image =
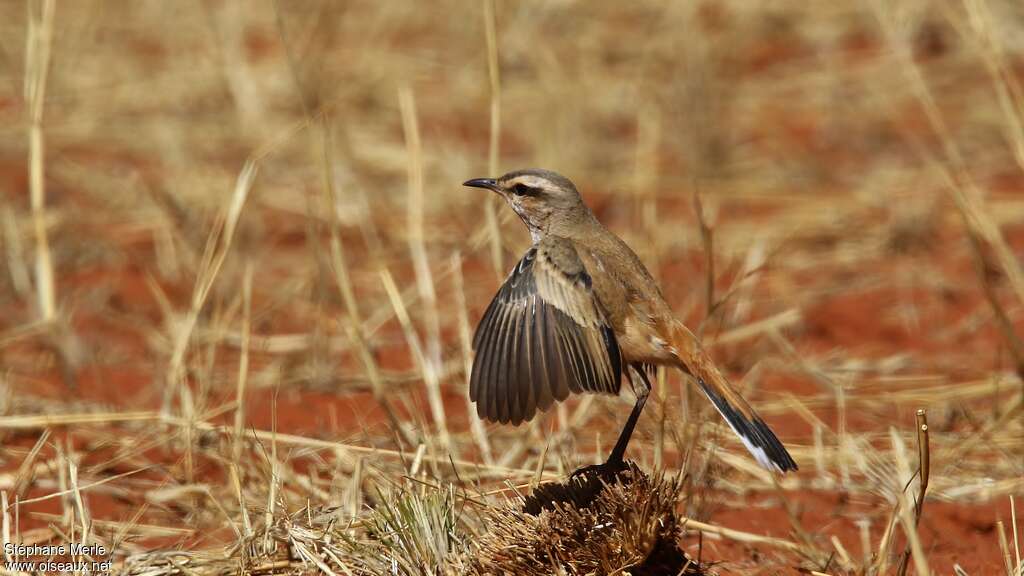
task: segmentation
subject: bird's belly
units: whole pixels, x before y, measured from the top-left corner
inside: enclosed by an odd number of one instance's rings
[[[673,357],[667,342],[659,333],[654,325],[644,322],[639,322],[628,320],[624,323],[623,329],[616,334],[621,356],[625,363],[638,363],[657,364],[670,363]]]

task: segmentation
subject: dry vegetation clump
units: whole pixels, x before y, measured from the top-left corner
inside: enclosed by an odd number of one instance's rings
[[[274,516],[271,524],[240,540],[220,554],[183,552],[157,552],[141,554],[129,558],[125,565],[125,573],[150,576],[240,574],[279,574],[302,573],[350,574],[364,576],[430,576],[464,574],[466,561],[472,548],[469,528],[460,519],[462,508],[457,502],[453,488],[438,490],[418,485],[413,489],[403,489],[380,495],[379,500],[359,522],[353,522],[340,507],[316,507]]]
[[[609,574],[653,575],[664,574],[704,574],[703,570],[677,546],[684,526],[678,515],[682,483],[677,479],[666,479],[663,474],[652,478],[631,462],[622,471],[589,470],[564,482],[542,484],[523,500],[511,500],[506,506],[493,510],[485,522],[487,533],[481,538],[468,574],[564,575]]]
[[[678,514],[684,501],[681,478],[650,477],[632,462],[624,470],[592,469],[564,481],[539,484],[526,498],[511,498],[502,505],[486,506],[464,494],[460,496],[451,484],[444,489],[413,482],[402,489],[381,493],[362,519],[353,523],[341,508],[310,508],[275,516],[271,524],[236,542],[221,554],[207,552],[161,551],[131,556],[123,566],[126,574],[157,576],[240,574],[277,574],[315,572],[367,576],[434,576],[627,574],[637,576],[704,574],[702,567],[678,547],[685,523]]]
[[[453,487],[449,484],[446,488],[435,490],[423,487],[383,494],[364,524],[366,532],[361,540],[346,539],[348,555],[358,574],[377,575],[421,576],[444,574],[463,574],[467,556],[472,549],[471,533],[461,516],[464,504],[458,501]]]

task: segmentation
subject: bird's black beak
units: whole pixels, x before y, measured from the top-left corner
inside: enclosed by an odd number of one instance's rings
[[[499,187],[497,180],[490,178],[475,178],[467,181],[463,183],[464,186],[488,189],[497,192]]]

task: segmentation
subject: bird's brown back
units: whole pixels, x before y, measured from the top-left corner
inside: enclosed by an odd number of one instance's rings
[[[659,363],[671,361],[666,346],[670,339],[674,316],[657,283],[635,252],[620,238],[599,222],[584,205],[586,216],[569,219],[565,228],[553,230],[572,242],[592,279],[595,296],[606,314],[623,350],[623,359],[627,362],[650,362]]]

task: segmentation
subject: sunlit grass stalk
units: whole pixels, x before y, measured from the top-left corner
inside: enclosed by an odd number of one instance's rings
[[[277,443],[293,446],[344,452],[396,459],[407,457],[405,453],[395,450],[335,442],[279,432],[250,428],[247,432],[252,438],[263,441],[276,440]],[[496,475],[528,477],[533,474],[534,470],[487,465],[474,461],[450,458],[450,455],[435,455],[425,454],[422,459],[436,463],[447,464],[452,463],[460,467],[479,469]],[[195,427],[201,431],[229,434],[233,432],[232,428],[204,422],[195,422]],[[181,427],[189,425],[187,421],[180,418],[162,416],[155,414],[156,420]],[[557,475],[545,473],[545,478],[556,478]]]
[[[18,497],[23,497],[31,482],[32,478],[34,465],[40,452],[50,437],[51,433],[49,429],[44,429],[28,454],[19,467],[17,473],[12,492]]]
[[[237,460],[229,464],[229,472],[230,486],[238,503],[239,513],[241,517],[242,529],[246,537],[251,536],[253,532],[253,529],[247,506],[247,501],[241,486],[240,467],[240,462]]]
[[[11,555],[9,546],[12,542],[11,533],[11,527],[13,523],[11,520],[10,507],[8,497],[8,493],[5,489],[0,492],[0,537],[2,537],[3,552],[3,556],[7,564],[13,562],[14,557]]]
[[[634,156],[633,181],[634,196],[639,204],[642,226],[646,233],[644,250],[647,266],[655,278],[660,278],[660,250],[658,228],[657,201],[658,190],[657,185],[658,168],[657,155],[660,148],[661,130],[660,120],[662,116],[659,109],[650,102],[638,109],[636,121],[637,135]],[[656,373],[653,394],[657,408],[654,436],[654,448],[653,461],[656,469],[661,469],[664,464],[664,458],[666,422],[666,401],[668,394],[665,369],[659,368]]]
[[[264,514],[264,526],[268,527],[273,526],[277,505],[277,496],[282,484],[281,464],[278,457],[277,416],[277,400],[275,396],[271,403],[271,413],[272,427],[269,437],[270,446],[269,461],[269,484],[267,494],[267,501]],[[264,547],[270,547],[271,532],[267,531],[264,535]]]
[[[1018,529],[1014,495],[1010,494],[1009,497],[1011,513],[1012,535],[1013,536],[1016,572],[1015,576],[1019,576],[1024,573],[1024,564],[1021,559],[1021,554],[1020,541],[1018,535]]]
[[[183,322],[174,325],[172,352],[166,373],[164,400],[162,410],[165,414],[170,414],[171,390],[177,390],[183,416],[188,419],[194,418],[194,405],[189,387],[184,376],[184,362],[189,343],[208,296],[230,250],[237,226],[257,172],[257,163],[251,158],[243,167],[238,176],[230,202],[209,237],[202,262],[198,271],[192,295],[190,308]],[[190,447],[186,452],[185,466],[187,478],[191,481],[194,467],[192,451],[192,429],[185,428],[185,445]]]
[[[236,387],[236,404],[234,422],[235,436],[233,440],[233,462],[237,464],[240,460],[243,444],[243,430],[245,419],[246,390],[248,382],[251,333],[252,291],[254,270],[253,263],[250,261],[246,263],[242,286],[242,336]]]
[[[484,20],[490,92],[490,129],[488,163],[489,177],[499,177],[500,144],[501,134],[501,90],[499,57],[494,0],[484,0],[483,16]],[[500,281],[506,273],[503,261],[504,257],[501,234],[496,209],[497,200],[489,197],[484,201],[485,223],[488,234],[493,267],[496,278]]]
[[[1018,167],[1024,171],[1024,92],[1016,75],[1007,64],[1004,49],[998,35],[993,28],[992,14],[986,0],[964,0],[964,6],[968,14],[967,22],[974,38],[978,44],[978,49],[998,99],[1003,121],[999,123],[1013,152]],[[952,23],[956,25],[959,21],[951,18]]]
[[[927,559],[917,529],[912,503],[909,496],[904,491],[897,494],[898,500],[898,519],[906,538],[911,558],[918,576],[929,576],[930,572]],[[906,568],[900,568],[900,573],[904,572]]]
[[[914,94],[922,106],[930,126],[941,143],[946,164],[937,166],[946,173],[947,190],[961,215],[969,232],[977,235],[992,247],[1020,302],[1024,302],[1024,271],[1004,238],[998,225],[994,222],[985,205],[982,191],[971,174],[969,167],[949,129],[946,122],[917,62],[913,58],[907,41],[897,29],[891,6],[887,6],[880,0],[874,0],[875,10],[889,44],[892,48]]]
[[[0,213],[2,218],[4,249],[13,290],[19,298],[31,298],[32,282],[31,277],[23,257],[24,253],[20,228],[12,206],[5,206]]]
[[[438,374],[431,369],[419,337],[416,332],[407,309],[391,274],[387,268],[382,268],[380,272],[381,281],[389,298],[401,327],[415,364],[422,374],[428,391],[428,400],[433,406],[433,400],[430,399],[430,389],[436,389],[438,395],[436,401],[440,402]],[[442,446],[446,446],[447,436],[442,439]],[[439,432],[443,429],[441,424],[437,424]]]
[[[1015,576],[1016,570],[1012,564],[1013,560],[1011,554],[1008,543],[1004,524],[1002,520],[996,520],[996,531],[1001,552],[1002,552],[1004,568],[1007,576]]]
[[[89,543],[92,530],[91,517],[85,505],[80,488],[78,478],[78,466],[69,451],[67,461],[69,476],[70,487],[73,495],[75,508],[80,523],[81,529],[80,536],[82,545],[86,545]]]
[[[333,154],[333,141],[326,119],[321,123],[321,166],[324,182],[324,189],[329,204],[330,260],[335,282],[345,308],[347,316],[341,323],[349,341],[354,348],[368,380],[375,400],[384,412],[396,434],[407,444],[412,445],[416,443],[407,429],[399,419],[387,395],[377,362],[371,350],[359,303],[356,297],[341,235],[341,221],[342,217],[337,184],[334,177],[332,160]]]
[[[409,89],[401,89],[398,94],[408,157],[407,172],[409,198],[407,208],[408,242],[414,268],[417,286],[424,309],[426,329],[426,347],[421,367],[434,423],[437,429],[440,445],[446,450],[451,450],[447,421],[441,390],[440,373],[442,368],[440,325],[436,292],[424,235],[424,193],[422,149],[414,95]]]
[[[45,163],[45,151],[43,127],[43,116],[50,59],[55,6],[55,0],[38,0],[25,3],[28,10],[28,27],[25,70],[25,99],[28,104],[29,119],[28,128],[29,150],[29,186],[32,216],[36,245],[35,272],[37,303],[42,320],[49,322],[55,319],[56,305],[54,272],[47,231],[45,207],[46,198],[44,169]]]
[[[472,436],[480,451],[484,462],[490,465],[494,463],[489,440],[482,420],[476,416],[475,406],[468,395],[472,368],[472,340],[468,316],[464,282],[462,271],[462,258],[460,253],[456,252],[452,254],[453,282],[453,289],[455,296],[460,345],[463,361],[464,382],[466,389],[464,393]]]
[[[729,528],[718,526],[688,518],[681,518],[680,520],[688,530],[693,530],[718,535],[737,542],[766,544],[776,548],[791,550],[795,551],[801,549],[801,545],[795,542],[779,538],[760,535]]]

